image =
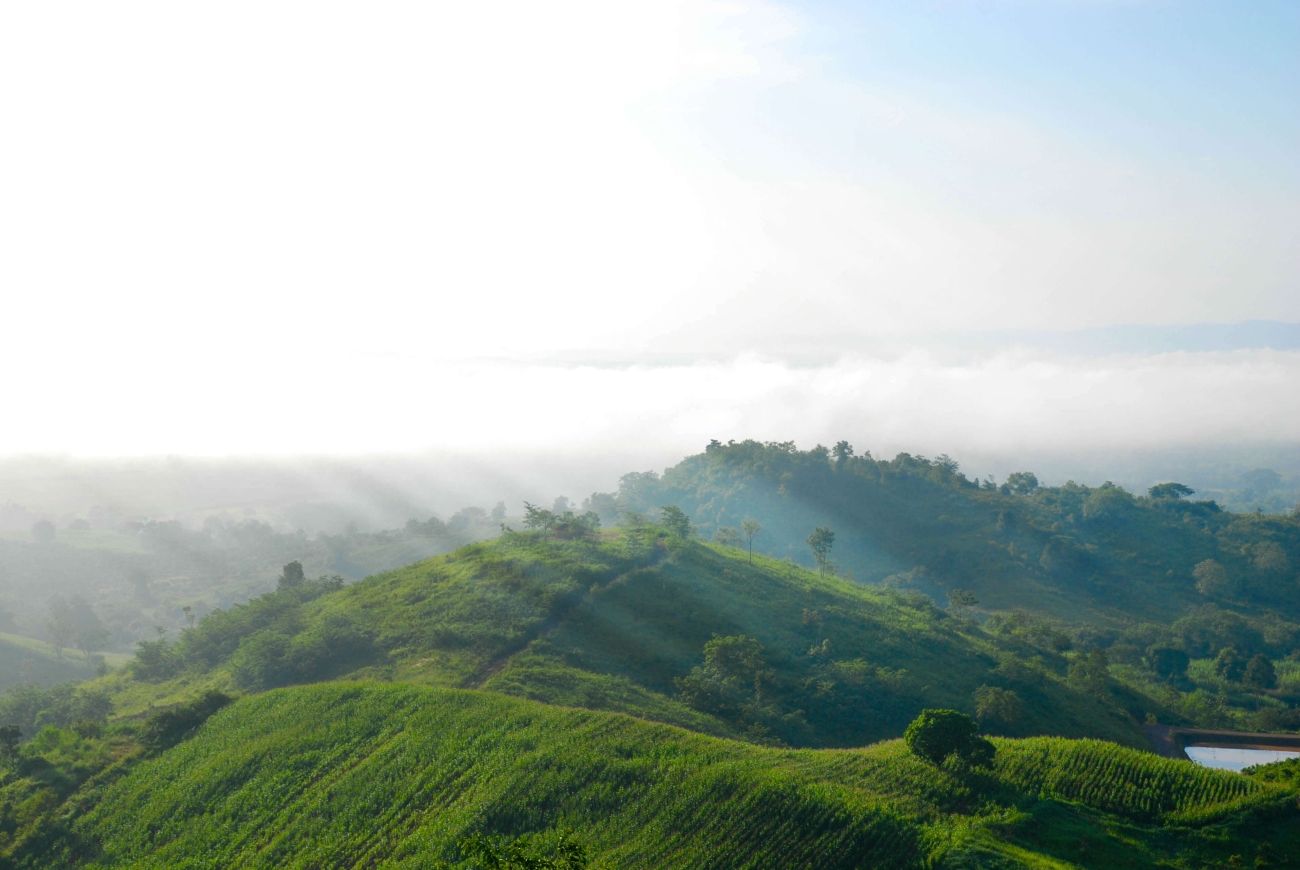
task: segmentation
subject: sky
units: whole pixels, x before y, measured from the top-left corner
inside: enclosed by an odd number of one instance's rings
[[[859,2],[250,3],[126,3],[57,2],[0,6],[0,371],[5,375],[0,454],[259,456],[411,452],[604,451],[668,460],[716,438],[855,442],[865,448],[935,453],[1297,441],[1300,345],[1266,340],[1079,351],[1078,331],[1300,319],[1300,5],[1279,3],[1046,0]]]

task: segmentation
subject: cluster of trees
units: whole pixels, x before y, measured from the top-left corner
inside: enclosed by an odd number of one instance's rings
[[[14,738],[30,738],[46,727],[69,728],[79,723],[85,728],[89,725],[103,726],[114,709],[110,695],[101,690],[78,686],[72,683],[61,684],[48,689],[29,683],[12,686],[0,701],[0,726],[6,727]]]
[[[571,510],[566,509],[559,512],[542,508],[525,501],[524,524],[526,528],[540,531],[545,539],[553,535],[562,540],[579,539],[595,535],[601,527],[601,518],[595,511],[588,511],[578,516]]]

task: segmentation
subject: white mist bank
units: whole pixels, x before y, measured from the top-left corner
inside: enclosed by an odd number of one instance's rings
[[[126,373],[106,366],[63,381],[57,393],[19,382],[10,393],[7,424],[0,433],[0,454],[249,456],[348,455],[442,451],[490,458],[505,453],[590,455],[594,452],[661,459],[698,451],[710,439],[794,440],[802,446],[844,438],[884,456],[897,451],[960,454],[1177,448],[1209,443],[1295,443],[1300,432],[1300,352],[1296,351],[1243,350],[1220,353],[1177,353],[1080,358],[1011,350],[980,359],[953,363],[921,350],[890,359],[843,357],[832,363],[805,366],[747,355],[720,361],[619,365],[500,362],[450,363],[401,354],[310,357],[281,362],[258,378],[230,378],[224,362]]]

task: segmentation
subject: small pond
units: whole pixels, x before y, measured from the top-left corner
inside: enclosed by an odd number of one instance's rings
[[[1205,767],[1235,771],[1239,771],[1246,767],[1300,757],[1300,751],[1270,750],[1199,746],[1187,746],[1184,751],[1192,761]]]

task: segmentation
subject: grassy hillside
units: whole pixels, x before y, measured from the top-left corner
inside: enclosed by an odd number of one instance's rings
[[[948,707],[981,714],[988,731],[1015,736],[1039,734],[1098,737],[1145,746],[1138,724],[1150,713],[1168,714],[1158,703],[1119,687],[1099,672],[1082,679],[1052,647],[1012,635],[999,639],[934,607],[927,598],[825,577],[779,561],[673,536],[655,525],[569,540],[517,532],[346,587],[309,581],[206,618],[170,647],[163,640],[147,646],[133,670],[107,678],[123,713],[205,686],[226,686],[248,692],[339,678],[410,681],[445,687],[481,688],[559,704],[620,711],[709,733],[794,746],[855,746],[900,735],[907,723],[925,707]]]
[[[432,867],[458,858],[455,843],[471,831],[511,836],[563,826],[574,827],[592,848],[594,867],[644,868],[1167,867],[1228,866],[1234,854],[1245,867],[1259,855],[1279,857],[1271,866],[1294,866],[1300,823],[1292,790],[1092,741],[998,740],[996,768],[989,774],[938,769],[910,755],[898,740],[857,750],[781,750],[701,735],[618,715],[551,707],[495,694],[372,684],[303,686],[246,698],[210,718],[192,739],[158,756],[114,768],[108,754],[122,737],[85,738],[48,731],[43,747],[52,757],[99,764],[103,772],[71,796],[61,824],[33,828],[8,860],[13,867],[185,868]],[[0,847],[16,849],[15,824],[0,832]],[[18,788],[10,774],[3,788]]]
[[[22,683],[32,683],[47,687],[64,682],[85,680],[93,675],[95,662],[89,661],[84,653],[78,650],[64,649],[61,658],[52,646],[46,642],[18,635],[0,633],[0,691]],[[130,660],[128,655],[110,653],[101,656],[110,667],[118,667]]]
[[[1211,502],[1196,502],[1173,490],[1137,497],[1113,485],[1040,487],[1032,474],[1016,478],[1014,487],[967,479],[947,456],[933,460],[904,454],[887,461],[818,449],[798,452],[792,443],[745,443],[717,444],[658,475],[651,472],[625,475],[618,493],[593,495],[587,504],[607,516],[675,503],[690,514],[706,539],[723,527],[738,528],[745,517],[756,518],[765,528],[754,540],[756,550],[812,565],[804,539],[817,525],[829,525],[836,533],[834,559],[859,580],[879,581],[895,574],[894,582],[923,588],[941,601],[946,589],[971,589],[989,609],[1031,608],[1076,624],[1087,619],[1127,623],[1140,618],[1168,623],[1191,607],[1211,603],[1229,609],[1270,609],[1300,619],[1296,580],[1300,565],[1300,516],[1232,515]],[[1223,568],[1222,581],[1199,591],[1193,574],[1197,564],[1213,559]]]

